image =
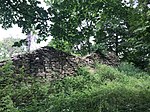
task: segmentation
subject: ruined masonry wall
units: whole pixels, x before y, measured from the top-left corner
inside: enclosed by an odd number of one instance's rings
[[[12,58],[12,60],[16,70],[16,73],[20,73],[21,68],[28,74],[30,74],[36,76],[52,79],[58,78],[62,78],[66,76],[74,75],[78,68],[78,67],[87,65],[91,67],[96,63],[104,63],[104,64],[116,66],[118,63],[118,58],[112,53],[108,53],[105,57],[97,53],[93,53],[84,57],[77,57],[65,52],[57,50],[51,47],[45,46],[47,47],[43,47],[40,49],[38,49],[30,53],[22,54],[23,55],[18,55]],[[0,62],[0,66],[4,65],[6,63],[4,62]]]

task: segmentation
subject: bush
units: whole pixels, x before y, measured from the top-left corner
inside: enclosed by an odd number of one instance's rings
[[[4,68],[0,69],[0,72],[3,73],[0,77],[1,90],[0,91],[0,112],[150,112],[150,76],[146,76],[141,75],[138,78],[133,76],[129,72],[123,72],[123,70],[104,65],[99,65],[95,67],[95,72],[88,72],[89,68],[88,69],[84,68],[79,69],[78,76],[72,77],[65,77],[64,79],[51,82],[42,82],[37,79],[30,77],[30,81],[20,80],[18,84],[18,74],[16,77],[12,77],[16,74],[12,71],[12,67],[10,63],[9,66],[7,64]],[[136,72],[134,75],[138,74]],[[4,73],[6,76],[4,77]]]
[[[125,72],[123,73],[130,76],[133,76],[144,75],[142,76],[147,75],[149,74],[145,72],[140,69],[135,67],[133,64],[134,63],[123,62],[118,66],[118,70],[121,72]]]

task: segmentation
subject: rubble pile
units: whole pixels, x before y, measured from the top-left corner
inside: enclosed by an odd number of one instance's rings
[[[58,78],[62,78],[66,76],[74,75],[78,68],[78,67],[85,66],[94,66],[95,63],[104,63],[104,64],[116,66],[118,63],[118,59],[114,54],[110,53],[106,54],[108,55],[103,56],[97,53],[93,53],[84,57],[80,57],[74,56],[68,53],[62,52],[64,51],[57,50],[51,47],[46,46],[36,50],[30,53],[23,54],[12,57],[13,65],[15,66],[16,72],[17,73],[19,73],[22,68],[25,72],[25,73],[40,77],[52,79]],[[3,66],[6,62],[4,61],[2,62],[0,62],[0,66]]]

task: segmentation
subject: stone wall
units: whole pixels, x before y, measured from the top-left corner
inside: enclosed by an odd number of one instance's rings
[[[16,57],[12,57],[12,60],[16,70],[16,73],[19,73],[21,68],[28,74],[30,74],[36,76],[52,79],[58,78],[62,78],[66,76],[73,75],[74,75],[77,70],[79,66],[85,66],[87,65],[92,67],[95,63],[102,63],[110,65],[117,65],[118,63],[118,59],[114,54],[110,53],[109,53],[106,55],[105,56],[97,53],[93,53],[84,57],[77,57],[72,55],[68,53],[63,52],[55,49],[51,47],[45,46],[47,47],[43,47],[34,51],[33,52],[15,56]],[[5,61],[1,62],[0,61],[0,66],[4,65],[5,63]]]
[[[72,55],[55,49],[51,47],[43,47],[43,48],[33,51],[33,52],[17,56],[12,58],[13,62],[15,66],[19,73],[19,70],[22,66],[28,75],[29,74],[30,74],[38,76],[52,79],[55,78],[62,78],[69,75],[74,74],[74,73],[77,69],[78,65],[79,64],[75,61],[76,57]],[[59,73],[59,77],[58,75]]]

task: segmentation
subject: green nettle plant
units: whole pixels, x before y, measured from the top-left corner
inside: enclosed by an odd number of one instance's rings
[[[148,73],[139,72],[138,69],[134,68],[133,65],[125,63],[116,68],[111,67],[106,65],[96,65],[93,72],[90,71],[91,67],[84,67],[79,69],[76,76],[72,77],[65,77],[64,79],[52,81],[53,82],[46,81],[42,81],[42,79],[35,78],[25,74],[24,71],[17,75],[13,70],[14,68],[11,61],[4,66],[0,68],[0,112],[150,112],[150,77]]]

